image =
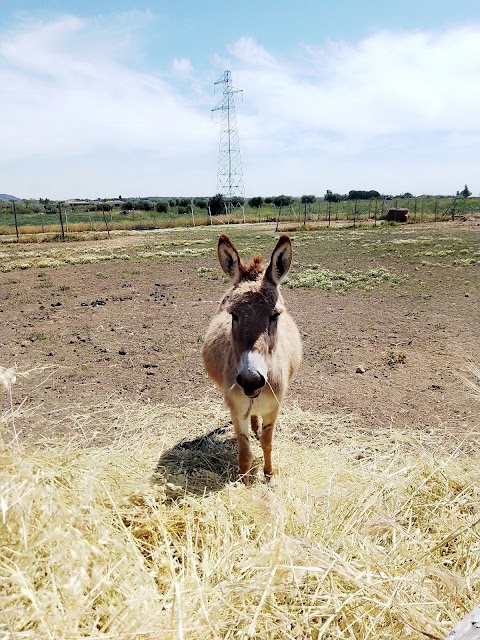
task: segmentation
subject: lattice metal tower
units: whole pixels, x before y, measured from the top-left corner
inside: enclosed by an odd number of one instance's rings
[[[221,125],[217,181],[217,190],[226,198],[228,209],[232,207],[232,198],[239,197],[244,198],[244,185],[238,132],[236,118],[234,95],[243,91],[232,87],[231,72],[227,70],[213,85],[223,84],[223,99],[212,111],[221,111]]]

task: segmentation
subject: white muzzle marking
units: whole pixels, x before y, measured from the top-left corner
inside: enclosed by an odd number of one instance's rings
[[[266,383],[268,379],[267,372],[267,365],[265,359],[259,352],[253,351],[245,351],[242,355],[240,360],[240,364],[238,368],[238,374],[253,372],[257,372],[262,375]]]

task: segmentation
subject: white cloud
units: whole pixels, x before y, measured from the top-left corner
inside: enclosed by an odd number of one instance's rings
[[[0,44],[0,85],[9,88],[4,93],[0,106],[0,133],[4,161],[32,155],[48,156],[54,154],[75,155],[103,149],[159,151],[169,155],[182,155],[188,142],[191,154],[202,148],[212,138],[208,120],[196,110],[169,84],[158,75],[139,72],[118,60],[119,43],[115,40],[112,47],[108,41],[92,43],[87,23],[67,16],[47,25],[40,25],[5,38]]]
[[[480,24],[433,33],[381,31],[357,43],[329,42],[324,45],[302,44],[288,59],[246,36],[211,56],[211,69],[194,69],[190,58],[179,56],[165,62],[165,69],[140,71],[144,56],[138,25],[152,18],[143,12],[120,16],[116,21],[86,21],[70,15],[48,22],[28,23],[0,35],[0,132],[3,191],[56,197],[100,195],[115,192],[129,193],[207,194],[214,192],[219,121],[210,118],[210,109],[218,103],[212,84],[227,68],[232,70],[233,85],[244,90],[243,103],[237,102],[237,119],[248,194],[322,192],[326,189],[377,188],[387,191],[452,192],[466,183],[473,186],[480,173],[477,145],[480,134]]]
[[[193,66],[191,62],[188,58],[175,58],[172,62],[171,66],[174,73],[176,73],[182,76],[187,76],[191,74],[193,70]]]

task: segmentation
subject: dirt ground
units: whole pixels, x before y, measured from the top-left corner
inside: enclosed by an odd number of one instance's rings
[[[12,389],[15,407],[22,405],[22,436],[36,439],[49,434],[53,416],[101,403],[111,396],[148,403],[162,402],[178,407],[218,395],[204,373],[200,351],[207,324],[227,286],[216,260],[216,236],[225,230],[248,255],[259,247],[267,258],[277,237],[272,226],[219,229],[192,229],[124,235],[88,242],[25,244],[0,242],[0,349],[0,366],[18,365],[20,373],[41,365],[47,368],[20,379]],[[316,288],[283,288],[285,300],[301,331],[305,358],[287,399],[320,414],[354,414],[358,427],[373,432],[379,427],[438,430],[461,435],[475,430],[479,405],[462,380],[469,361],[479,363],[479,265],[480,227],[475,223],[444,223],[379,229],[293,231],[296,272],[311,264],[344,271],[382,267],[404,278],[397,285],[387,281],[371,290],[354,288],[344,293]]]

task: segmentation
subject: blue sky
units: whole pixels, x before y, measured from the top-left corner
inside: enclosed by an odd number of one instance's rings
[[[334,2],[217,1],[132,3],[121,1],[76,2],[47,0],[41,2],[0,2],[0,191],[22,197],[51,198],[174,195],[213,195],[217,190],[217,168],[220,121],[210,113],[221,97],[212,85],[229,68],[235,86],[243,89],[243,101],[237,100],[237,116],[246,196],[324,194],[326,190],[377,189],[384,193],[453,193],[467,184],[476,195],[480,190],[480,4],[477,0],[405,0],[401,3],[340,1]]]

